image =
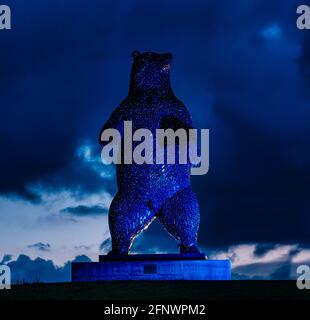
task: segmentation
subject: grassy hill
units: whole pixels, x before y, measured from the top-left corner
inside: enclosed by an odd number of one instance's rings
[[[298,290],[295,281],[190,281],[105,281],[94,283],[72,283],[38,284],[29,284],[13,286],[11,290],[0,290],[0,300],[45,300],[49,299],[58,300],[62,300],[66,299],[73,300],[79,299],[98,300],[142,300],[165,299],[169,300],[174,299],[228,300],[259,300],[263,299],[274,300],[299,300],[310,299],[310,290]]]

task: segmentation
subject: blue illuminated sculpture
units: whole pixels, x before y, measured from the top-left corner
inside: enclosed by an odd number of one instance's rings
[[[190,186],[190,164],[134,164],[120,164],[116,165],[118,191],[112,202],[109,213],[109,223],[112,239],[112,250],[109,254],[118,255],[127,255],[135,237],[149,225],[157,217],[165,228],[178,242],[181,253],[198,253],[197,242],[197,235],[200,217],[197,199]],[[170,65],[172,58],[171,54],[159,54],[151,52],[140,53],[136,51],[132,53],[133,61],[130,84],[129,94],[114,111],[102,130],[113,128],[123,132],[124,121],[132,121],[132,129],[147,128],[155,135],[155,130],[160,128],[165,129],[170,128],[174,130],[181,128],[188,129],[192,128],[192,121],[189,112],[180,100],[174,95],[170,83]]]
[[[118,157],[116,168],[118,191],[111,204],[109,214],[109,223],[112,240],[112,251],[107,255],[99,255],[99,262],[73,262],[71,266],[72,282],[92,282],[112,280],[231,280],[231,269],[229,260],[209,260],[204,254],[199,252],[197,245],[197,236],[200,217],[198,203],[190,185],[191,161],[180,161],[182,150],[191,159],[192,153],[188,153],[190,147],[184,148],[183,139],[179,139],[176,145],[167,139],[160,142],[147,139],[155,136],[159,128],[166,132],[174,132],[179,129],[184,133],[188,132],[193,127],[190,115],[183,103],[173,94],[170,83],[170,65],[172,58],[171,54],[159,54],[151,52],[140,53],[136,51],[132,53],[133,59],[129,94],[114,111],[109,119],[102,129],[100,136],[100,142],[103,146],[103,155],[111,156],[104,152],[110,144],[118,147],[115,153]],[[178,242],[181,254],[128,254],[135,237],[149,225],[156,218]],[[157,150],[168,152],[171,148],[175,148],[176,161],[173,165],[167,157],[161,161],[157,161]],[[144,148],[143,161],[135,161],[135,152],[142,142],[142,138],[148,148]],[[138,139],[127,139],[128,126],[129,121],[132,126],[131,132],[148,131]],[[145,152],[151,145],[154,152]],[[115,142],[111,131],[118,137]],[[143,153],[143,148],[139,148],[139,154]],[[193,141],[185,134],[188,138],[187,142]],[[133,161],[127,161],[133,156]],[[105,136],[106,131],[110,133]]]

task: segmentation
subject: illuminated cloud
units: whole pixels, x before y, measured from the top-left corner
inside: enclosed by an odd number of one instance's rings
[[[83,161],[89,165],[91,169],[95,171],[100,177],[111,180],[114,178],[114,173],[113,166],[109,165],[109,166],[103,164],[101,160],[100,153],[98,149],[94,150],[95,149],[93,145],[85,143],[79,147],[76,154]]]
[[[282,31],[281,27],[277,24],[273,24],[263,29],[260,33],[263,38],[268,39],[276,39],[281,37]]]

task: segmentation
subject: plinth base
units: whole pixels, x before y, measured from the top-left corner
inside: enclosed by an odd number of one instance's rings
[[[231,280],[231,269],[229,260],[207,260],[203,254],[177,254],[155,255],[140,255],[118,256],[99,256],[99,262],[78,262],[72,263],[72,282],[93,282],[107,280]]]

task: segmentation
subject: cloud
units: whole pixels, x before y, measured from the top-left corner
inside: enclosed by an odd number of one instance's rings
[[[254,251],[254,255],[258,257],[264,256],[267,253],[272,250],[276,247],[276,244],[262,243],[261,244],[257,244]]]
[[[51,246],[49,246],[51,245],[47,243],[45,244],[41,242],[36,243],[31,245],[28,245],[28,248],[34,248],[40,251],[49,251]]]
[[[307,252],[308,251],[300,247],[297,254],[296,246],[292,245],[283,246],[277,245],[267,253],[259,257],[254,254],[257,245],[240,245],[231,248],[225,252],[214,252],[208,256],[211,259],[225,259],[235,257],[231,260],[232,266],[232,275],[233,279],[244,280],[275,280],[296,279],[296,270],[301,261],[295,260],[301,252]],[[6,263],[12,268],[13,283],[20,283],[24,281],[29,282],[64,282],[71,281],[71,262],[87,262],[92,260],[87,256],[83,254],[77,256],[73,259],[57,267],[51,259],[35,258],[31,259],[28,255],[19,255],[16,260],[12,260],[12,257],[8,257]],[[107,253],[110,249],[111,243],[111,238],[107,238],[101,244],[100,249],[103,253]],[[155,253],[153,248],[148,248],[146,243],[143,252],[135,251],[135,253]],[[306,262],[303,258],[303,263],[310,263],[309,255]],[[163,251],[158,250],[157,253],[162,253]],[[85,250],[84,247],[79,249]]]
[[[61,212],[69,213],[73,215],[82,216],[95,216],[103,214],[107,214],[107,208],[99,205],[92,206],[78,205],[80,206],[72,207],[68,207],[61,210]]]
[[[263,263],[252,263],[234,268],[232,270],[232,278],[236,280],[296,280],[297,276],[296,272],[298,265],[294,263],[289,259],[283,261]]]
[[[210,253],[210,258],[215,259],[225,259],[229,258],[231,261],[233,278],[241,280],[245,279],[260,280],[275,280],[296,279],[296,270],[301,261],[308,263],[310,263],[310,256],[306,255],[308,250],[297,245],[286,245],[266,243],[261,243],[259,244],[253,244],[232,246],[225,251],[216,252]],[[304,253],[302,258],[300,261],[301,253]]]
[[[104,253],[108,253],[111,249],[112,244],[111,239],[110,237],[106,239],[100,244],[99,250]]]
[[[292,267],[291,263],[288,262],[283,264],[270,275],[270,279],[273,280],[283,280],[290,279],[291,277],[291,271]]]
[[[282,29],[276,24],[274,24],[265,28],[261,31],[261,36],[266,39],[276,39],[280,37],[282,32]]]
[[[210,255],[213,259],[223,259],[232,258],[232,265],[234,268],[244,266],[256,264],[280,263],[289,259],[290,259],[299,253],[298,246],[299,245],[288,244],[284,245],[280,244],[244,244],[231,246],[226,250],[211,252]],[[262,253],[261,248],[264,247],[264,253]],[[258,251],[261,254],[257,254]]]
[[[71,262],[87,262],[91,261],[86,255],[78,256],[73,260],[66,262],[63,266],[59,267],[55,266],[52,260],[46,260],[41,258],[37,258],[33,260],[27,255],[19,255],[18,259],[10,262],[6,264],[11,268],[12,279],[12,283],[15,284],[26,282],[67,282],[71,281]]]
[[[107,166],[101,161],[101,157],[99,152],[98,154],[98,147],[97,149],[89,142],[81,145],[78,149],[76,155],[84,162],[90,166],[92,170],[98,174],[101,178],[104,178],[110,180],[114,180],[115,170],[113,170],[113,166]]]
[[[89,245],[77,245],[73,247],[75,248],[73,249],[80,250],[85,250],[86,251],[91,249],[91,246]]]
[[[83,206],[90,208],[94,206],[100,205],[100,211],[103,212],[107,210],[111,201],[111,195],[106,192],[80,194],[69,190],[65,191],[58,191],[54,190],[51,192],[42,192],[40,205],[19,199],[14,200],[0,197],[0,216],[1,220],[0,229],[1,238],[0,247],[0,252],[8,252],[16,257],[18,254],[23,253],[33,258],[39,254],[43,259],[51,259],[59,265],[75,256],[86,252],[82,246],[88,246],[87,254],[94,259],[98,254],[98,248],[105,234],[108,230],[108,222],[107,215],[103,213],[96,215],[92,212],[82,215],[82,212],[70,213],[65,213],[61,211],[64,208],[76,208]],[[44,247],[42,245],[30,246],[37,243],[50,244],[50,248]]]
[[[5,37],[3,49],[0,54],[0,58],[5,67],[2,71],[0,90],[2,110],[1,114],[0,141],[6,151],[6,157],[1,157],[0,162],[1,177],[0,192],[7,194],[16,193],[30,200],[36,199],[25,187],[33,181],[62,170],[69,164],[83,130],[92,131],[91,136],[99,134],[100,126],[94,127],[89,121],[94,115],[90,110],[103,100],[107,88],[101,83],[108,80],[109,67],[107,57],[111,55],[110,43],[115,40],[110,27],[117,24],[117,4],[112,5],[96,0],[89,4],[82,1],[68,0],[65,5],[59,0],[42,3],[31,0],[27,3],[13,4],[15,25],[9,37]],[[91,13],[81,22],[77,23],[76,18],[83,12]],[[61,36],[51,25],[63,26]],[[18,43],[16,50],[11,51],[13,43]],[[18,110],[19,117],[13,110]],[[31,41],[28,34],[32,34]]]
[[[2,264],[6,264],[12,260],[13,259],[13,255],[7,254],[6,253],[3,257],[1,263],[0,261],[0,265]]]
[[[292,257],[292,261],[297,264],[308,263],[310,262],[310,251],[309,249],[305,249],[301,250],[300,248],[299,252],[295,252],[297,253]]]
[[[34,195],[35,201],[30,201],[36,204],[46,201],[46,197],[54,194],[69,193],[76,198],[80,197],[80,198],[102,193],[113,194],[116,192],[116,183],[114,180],[115,168],[112,166],[108,166],[103,164],[100,157],[100,150],[93,144],[89,142],[85,142],[75,148],[77,149],[68,160],[68,163],[61,169],[30,182],[25,186],[25,190],[30,194]],[[18,195],[10,195],[7,197],[18,199]]]

